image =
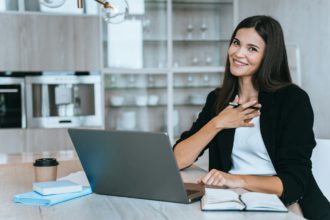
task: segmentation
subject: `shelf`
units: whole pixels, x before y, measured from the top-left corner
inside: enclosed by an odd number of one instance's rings
[[[145,0],[145,4],[153,3],[157,3],[155,4],[160,3],[165,4],[168,2],[165,0]]]
[[[173,39],[172,41],[175,43],[211,43],[218,42],[216,43],[226,42],[230,41],[230,39],[226,37],[224,38],[219,38],[199,39],[189,39],[181,38]],[[167,39],[155,39],[157,38],[151,39],[146,38],[142,40],[147,43],[166,43],[167,41]]]
[[[138,105],[130,104],[126,104],[124,105],[108,105],[105,107],[110,108],[155,108],[166,107],[168,106],[164,104],[150,105]]]
[[[212,88],[219,87],[219,85],[198,85],[194,86],[175,86],[172,88],[177,89],[207,89]]]
[[[147,90],[158,89],[167,89],[167,87],[165,86],[161,87],[110,87],[112,88],[106,87],[103,89],[108,90],[132,90],[143,89]],[[206,89],[218,87],[221,85],[192,85],[190,86],[173,86],[174,89]]]
[[[182,38],[184,39],[173,39],[173,42],[176,43],[211,43],[218,42],[216,43],[227,42],[231,40],[227,38],[215,38],[211,39],[213,38],[205,39],[186,39]]]
[[[164,75],[168,73],[168,69],[166,68],[143,68],[139,69],[121,68],[104,68],[103,70],[104,74],[164,74]]]
[[[172,4],[228,4],[228,3],[232,4],[233,0],[172,0]],[[146,4],[153,3],[157,4],[158,3],[166,4],[168,2],[165,0],[145,0],[145,2]]]
[[[158,86],[160,87],[155,86],[152,86],[148,87],[114,87],[108,88],[110,87],[105,87],[105,90],[128,90],[126,89],[132,90],[143,89],[147,90],[156,89],[167,89],[167,87],[165,86]]]
[[[223,73],[225,71],[225,67],[223,66],[197,66],[191,67],[187,66],[185,67],[181,67],[173,68],[173,72],[176,73],[200,73],[215,72],[219,72]]]
[[[201,103],[197,103],[199,104],[195,103],[197,104],[189,103],[175,104],[174,103],[174,107],[198,107],[206,105],[205,104],[205,102]]]
[[[22,11],[17,11],[11,10],[13,11],[0,11],[0,12],[4,14],[4,13],[9,14],[15,14],[19,16],[21,15],[25,15],[50,16],[60,16],[77,17],[95,17],[99,18],[100,16],[97,14],[78,13],[62,12],[53,12],[35,11],[24,11],[24,13],[20,12]]]
[[[161,108],[166,107],[168,106],[164,104],[152,105],[138,105],[130,104],[127,104],[123,105],[106,105],[107,108]],[[195,103],[197,104],[190,103],[174,104],[174,107],[197,107],[204,106],[205,103],[204,102],[202,103]]]
[[[183,0],[177,1],[179,0],[173,0],[172,3],[173,5],[178,4],[204,4],[202,5],[207,4],[232,4],[233,2],[233,0]]]
[[[146,38],[142,40],[147,43],[166,43],[167,41],[167,39],[160,39],[152,38],[154,39],[149,38],[151,39]]]

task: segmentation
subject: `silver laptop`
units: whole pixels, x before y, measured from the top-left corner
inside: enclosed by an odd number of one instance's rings
[[[94,193],[107,195],[129,197],[181,203],[190,203],[199,200],[202,196],[204,192],[202,186],[198,184],[184,184],[181,177],[176,161],[174,157],[169,139],[167,135],[163,133],[128,131],[93,130],[89,129],[68,129],[69,134]]]

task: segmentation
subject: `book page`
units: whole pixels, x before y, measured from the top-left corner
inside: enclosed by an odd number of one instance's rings
[[[249,192],[241,195],[241,200],[245,203],[246,207],[246,210],[255,211],[276,211],[285,212],[288,210],[287,209],[278,197],[274,194],[270,194],[254,192]]]
[[[90,186],[89,182],[86,175],[84,171],[76,171],[78,172],[71,173],[67,176],[62,177],[57,179],[57,181],[62,180],[68,180],[75,183],[79,184],[83,186]]]
[[[205,188],[205,194],[202,199],[201,202],[202,210],[240,210],[244,209],[245,206],[241,202],[239,199],[239,195],[233,191],[228,189],[207,188]]]

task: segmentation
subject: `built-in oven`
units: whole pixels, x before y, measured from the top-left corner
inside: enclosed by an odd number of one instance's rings
[[[25,96],[24,94],[25,90],[24,85],[24,77],[12,77],[0,76],[0,128],[25,128],[26,126],[25,103],[25,99],[24,101]]]
[[[46,128],[63,127],[68,127],[89,126],[96,127],[103,126],[101,95],[101,75],[43,75],[41,76],[28,76],[25,78],[27,103],[27,127],[42,127]]]

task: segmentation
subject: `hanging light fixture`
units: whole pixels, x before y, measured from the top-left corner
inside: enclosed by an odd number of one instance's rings
[[[101,14],[105,21],[109,23],[120,23],[124,21],[128,18],[129,12],[129,8],[127,0],[93,0],[102,5],[101,10]],[[50,8],[56,8],[61,6],[64,4],[66,0],[39,0],[40,4]],[[84,3],[83,5],[84,0],[77,0],[77,4],[78,8],[84,8]]]
[[[62,6],[65,2],[67,0],[41,0],[38,2],[43,5],[50,8],[56,8]]]
[[[109,23],[120,23],[124,21],[127,19],[129,12],[129,8],[128,4],[126,0],[112,0],[108,1],[102,0],[94,0],[103,6],[101,9],[101,14],[105,21]],[[79,8],[83,8],[83,0],[77,0],[78,9]]]

